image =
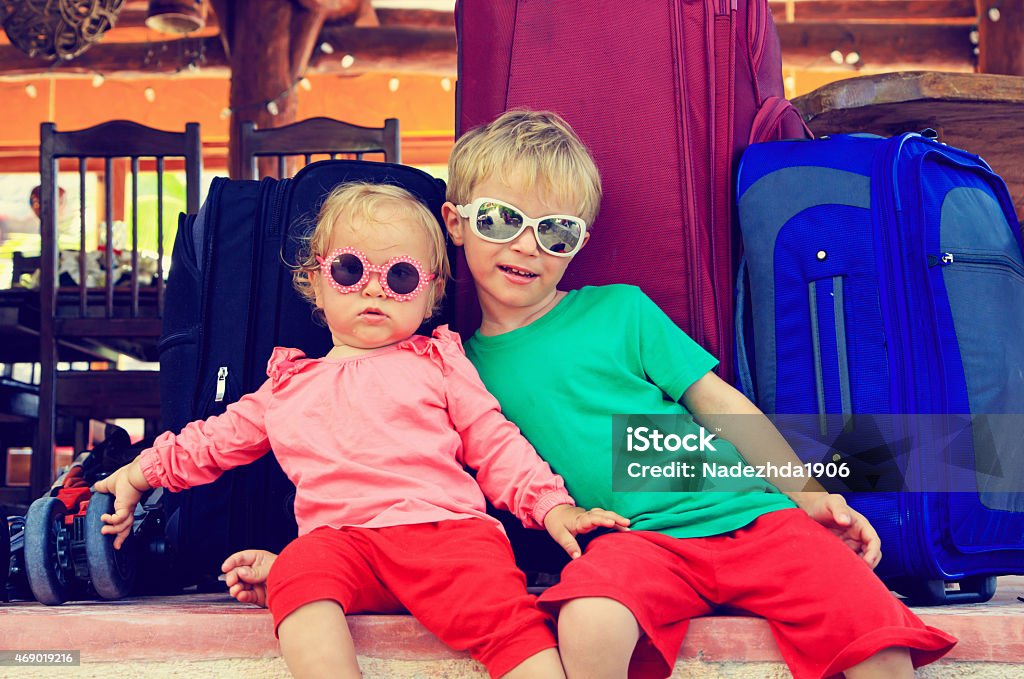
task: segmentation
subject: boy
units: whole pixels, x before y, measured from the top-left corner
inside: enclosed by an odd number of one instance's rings
[[[794,677],[911,677],[914,667],[933,661],[951,649],[956,639],[923,624],[870,573],[881,557],[878,536],[864,517],[846,505],[842,497],[821,492],[784,492],[753,478],[740,493],[612,492],[610,429],[612,414],[691,414],[707,427],[728,422],[722,415],[761,415],[753,404],[710,371],[718,362],[681,331],[637,288],[621,286],[589,287],[567,293],[556,289],[573,256],[585,246],[600,200],[600,178],[589,153],[565,122],[555,114],[512,111],[458,139],[449,162],[448,199],[442,211],[453,242],[464,250],[483,314],[481,329],[466,343],[467,354],[509,418],[519,426],[581,504],[607,508],[632,520],[632,532],[598,536],[563,572],[561,582],[541,596],[541,603],[558,615],[560,652],[569,677],[669,676],[690,619],[723,606],[744,609],[767,618]],[[747,462],[765,462],[785,444],[772,426],[726,432]],[[720,461],[739,454],[726,440],[717,439]]]

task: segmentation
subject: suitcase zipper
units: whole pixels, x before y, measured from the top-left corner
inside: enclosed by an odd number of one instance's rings
[[[222,402],[225,396],[228,372],[228,366],[222,366],[218,368],[214,402]]]
[[[928,267],[943,267],[958,263],[974,264],[995,267],[1009,271],[1018,277],[1024,279],[1024,266],[1008,256],[999,254],[980,255],[968,253],[944,252],[936,255],[928,254]]]
[[[699,243],[693,186],[694,182],[692,170],[693,161],[689,144],[686,90],[685,52],[682,48],[685,34],[685,21],[683,3],[677,0],[672,14],[673,48],[676,62],[675,81],[680,129],[677,139],[679,151],[682,158],[683,178],[682,194],[685,202],[683,232],[687,231],[685,224],[690,224],[690,240],[687,254],[690,264],[691,282],[687,290],[694,319],[702,318],[698,287],[700,266],[699,257]],[[703,326],[696,321],[693,326],[695,331],[694,340],[705,345]]]
[[[764,26],[767,18],[762,15],[762,6],[760,0],[756,0],[748,3],[748,44],[750,52],[750,60],[753,83],[757,102],[761,102],[760,82],[758,76],[764,51],[765,39]],[[733,0],[733,10],[737,9],[737,0]]]
[[[208,193],[207,202],[208,209],[206,213],[207,222],[204,226],[204,242],[200,245],[203,249],[201,276],[201,306],[200,319],[196,341],[202,366],[198,371],[196,383],[192,398],[193,418],[206,417],[206,413],[199,413],[194,410],[200,399],[203,381],[202,376],[205,371],[205,361],[204,357],[208,355],[208,348],[205,344],[207,334],[205,330],[208,322],[210,291],[212,275],[214,244],[216,229],[214,222],[218,213],[218,205],[222,186],[231,180],[224,178],[215,178]]]
[[[879,273],[887,293],[885,297],[889,304],[888,315],[892,323],[899,324],[886,337],[890,374],[898,381],[890,415],[905,414],[908,409],[909,399],[907,382],[909,378],[908,360],[913,354],[906,346],[909,330],[903,320],[907,317],[904,311],[905,300],[901,300],[899,292],[903,287],[896,284],[903,279],[898,269],[897,253],[901,253],[903,248],[899,235],[902,209],[896,191],[897,162],[904,139],[895,138],[885,142],[873,171],[872,194],[878,196],[879,239],[877,244],[883,255]],[[911,525],[911,517],[919,514],[924,508],[919,495],[907,496],[901,493],[897,499],[898,523],[902,530]],[[895,417],[893,423],[895,440],[906,441],[908,424]],[[920,562],[904,554],[903,569],[913,572],[920,570]],[[911,539],[920,551],[923,536],[920,531],[915,531]]]
[[[897,283],[906,278],[898,268],[897,253],[903,252],[903,244],[900,237],[899,228],[903,216],[897,188],[897,168],[899,155],[906,138],[891,139],[882,151],[880,172],[876,173],[881,183],[878,193],[881,206],[879,211],[881,235],[880,244],[884,252],[889,253],[884,258],[887,289],[892,320],[900,326],[894,329],[896,336],[888,339],[900,342],[900,346],[892,351],[890,364],[897,377],[898,386],[893,414],[905,413],[910,402],[907,382],[909,373],[905,359],[914,354],[906,344],[906,339],[911,336],[905,322],[907,304],[906,299],[902,299],[898,291],[906,289]]]

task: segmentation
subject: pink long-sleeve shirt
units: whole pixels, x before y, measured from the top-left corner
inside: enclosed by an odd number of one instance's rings
[[[275,348],[268,365],[268,380],[255,392],[230,405],[224,414],[188,424],[179,434],[164,433],[139,458],[147,482],[174,492],[215,480],[223,471],[251,462],[272,449],[285,473],[296,486],[295,512],[300,535],[322,526],[380,527],[478,517],[500,524],[485,513],[484,493],[498,508],[511,510],[527,527],[542,527],[545,514],[557,504],[573,504],[561,477],[553,473],[515,426],[505,418],[464,353],[458,336],[445,327],[435,330],[433,338],[416,336],[400,343],[344,359],[309,359],[296,349]],[[478,470],[475,481],[463,466]]]

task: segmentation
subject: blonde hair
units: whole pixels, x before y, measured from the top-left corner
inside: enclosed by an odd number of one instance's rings
[[[590,226],[597,216],[602,194],[600,175],[593,159],[586,147],[571,128],[558,114],[547,111],[512,110],[505,113],[487,125],[475,128],[459,138],[450,156],[447,200],[457,204],[466,204],[474,198],[473,192],[478,184],[492,176],[507,184],[517,180],[523,181],[560,201],[577,201],[577,214]]]
[[[417,222],[428,236],[431,252],[429,260],[422,263],[429,273],[437,274],[429,293],[428,309],[435,312],[443,298],[446,282],[451,275],[443,232],[438,221],[427,207],[407,190],[394,185],[359,182],[351,182],[337,187],[326,197],[319,211],[314,229],[301,243],[297,256],[297,263],[293,268],[293,285],[300,295],[314,305],[316,297],[309,275],[320,276],[320,265],[316,258],[325,255],[330,244],[335,224],[344,219],[349,223],[379,224],[388,223],[380,218],[381,209],[392,207]]]

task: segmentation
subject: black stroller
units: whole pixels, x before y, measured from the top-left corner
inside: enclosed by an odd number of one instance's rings
[[[93,484],[136,456],[144,448],[142,444],[132,445],[127,432],[119,427],[108,425],[104,441],[79,455],[58,477],[47,493],[33,502],[25,516],[5,517],[0,532],[0,564],[10,564],[0,570],[0,592],[5,591],[8,599],[31,597],[46,605],[58,605],[70,600],[86,598],[120,599],[133,591],[143,562],[164,553],[164,531],[159,489],[147,495],[137,508],[132,534],[120,550],[114,550],[111,537],[101,534],[101,514],[113,512],[113,496],[90,491]]]

